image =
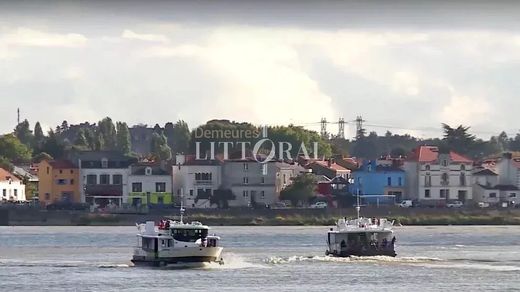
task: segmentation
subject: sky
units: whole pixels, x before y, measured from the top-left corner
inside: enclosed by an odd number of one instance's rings
[[[329,132],[336,134],[338,118],[345,118],[347,138],[354,135],[353,119],[362,116],[369,131],[407,133],[423,138],[441,136],[440,123],[471,125],[474,133],[485,139],[504,130],[511,136],[519,132],[518,117],[520,85],[520,4],[508,1],[483,2],[423,1],[150,1],[145,2],[119,1],[0,1],[0,133],[10,132],[16,124],[16,109],[20,108],[22,120],[40,121],[45,128],[53,127],[65,119],[71,124],[97,121],[106,116],[130,124],[162,124],[183,119],[193,128],[211,119],[227,119],[265,125],[295,124],[319,131],[319,120],[327,118]]]

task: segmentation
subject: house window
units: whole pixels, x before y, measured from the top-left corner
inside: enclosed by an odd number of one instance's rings
[[[140,182],[136,182],[132,183],[132,192],[142,192],[142,183]]]
[[[113,184],[116,185],[122,185],[122,175],[118,174],[116,174],[112,176]]]
[[[46,169],[47,174],[51,173],[50,172],[50,168],[48,166]]]
[[[101,176],[100,174],[100,184],[102,185],[106,185],[110,184],[110,175],[106,174],[102,174]]]
[[[164,198],[161,196],[159,196],[158,199],[158,204],[162,205],[163,203],[164,205]]]
[[[265,177],[261,177],[261,184],[264,184],[265,182]]]
[[[6,195],[6,188],[5,190],[4,188],[2,193],[5,198]]]
[[[425,179],[425,186],[431,186],[431,176],[428,174],[426,174]]]
[[[243,184],[248,184],[249,182],[248,177],[243,177]]]
[[[265,191],[260,191],[261,198],[265,198]]]
[[[192,197],[194,192],[192,188],[189,193],[190,197],[191,195]]]
[[[97,176],[95,175],[87,175],[87,185],[96,185],[97,183]]]
[[[14,195],[16,198],[18,194],[18,190],[16,189],[14,189]]]
[[[165,192],[166,190],[166,183],[162,182],[157,182],[156,185],[156,192]]]
[[[152,168],[150,167],[146,167],[145,170],[145,175],[152,175]]]
[[[392,185],[392,181],[391,177],[388,177],[387,180],[387,186],[391,186]]]
[[[496,198],[497,197],[496,193],[489,193],[489,198]]]
[[[430,190],[428,189],[426,189],[424,194],[425,198],[430,198]]]
[[[101,164],[102,168],[108,168],[108,159],[104,158],[101,160]]]
[[[59,172],[61,175],[63,172],[63,170],[60,169]]]
[[[462,171],[466,170],[466,168],[464,164],[461,164],[460,169]]]
[[[398,180],[398,186],[402,186],[402,177],[399,177]]]
[[[58,185],[65,185],[66,184],[66,180],[64,179],[58,179],[57,182]]]
[[[460,176],[459,181],[460,179],[460,184],[461,186],[465,186],[466,184],[466,177],[464,173],[461,173]]]
[[[263,176],[267,175],[267,172],[268,168],[267,163],[263,163],[261,167],[262,167],[262,175],[265,175]]]
[[[511,198],[516,198],[516,193],[510,193],[509,196]]]
[[[445,158],[443,161],[442,159],[442,166],[446,167],[447,165],[448,167],[448,162]]]
[[[244,171],[247,171],[248,169],[248,164],[246,163],[244,163],[243,166]]]
[[[50,200],[50,193],[45,193],[45,199],[46,201]]]
[[[74,185],[74,179],[70,179],[70,185]]]
[[[73,174],[74,172],[75,171],[71,169],[70,172],[70,174]]]
[[[447,173],[443,173],[441,176],[441,184],[444,185],[449,185],[449,177]]]
[[[430,171],[430,165],[426,165],[425,168],[426,171]]]
[[[243,197],[248,197],[249,195],[247,190],[244,190],[243,193]]]
[[[446,190],[445,189],[441,189],[440,192],[440,198],[446,198]]]

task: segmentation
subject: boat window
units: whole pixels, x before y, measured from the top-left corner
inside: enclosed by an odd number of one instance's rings
[[[206,238],[208,234],[208,230],[206,229],[172,229],[172,235],[174,239],[178,241],[189,242],[195,242],[199,239],[204,238]]]
[[[154,248],[154,238],[149,238],[143,237],[142,240],[142,248],[145,250],[153,250]]]

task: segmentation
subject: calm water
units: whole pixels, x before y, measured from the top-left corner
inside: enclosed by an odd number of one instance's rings
[[[0,227],[0,291],[192,291],[246,291],[419,291],[491,291],[511,291],[520,289],[520,227],[505,226],[501,227],[406,227],[396,228],[398,258],[373,258],[337,259],[324,257],[326,227],[216,227],[212,230],[222,236],[225,249],[223,256],[226,262],[224,266],[213,264],[201,269],[157,269],[132,267],[130,261],[135,231],[135,227]]]

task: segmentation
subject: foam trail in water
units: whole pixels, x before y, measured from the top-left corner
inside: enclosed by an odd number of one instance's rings
[[[425,262],[442,261],[438,258],[422,257],[392,257],[384,256],[362,257],[342,257],[320,256],[292,256],[290,257],[270,257],[265,259],[264,262],[268,264],[285,264],[297,262],[324,262],[347,263],[363,262],[372,263],[416,263]]]
[[[222,265],[218,263],[211,263],[206,265],[205,268],[214,269],[234,269],[257,268],[265,268],[265,266],[249,262],[243,257],[239,255],[232,253],[226,253],[221,256],[224,260],[224,264]]]

